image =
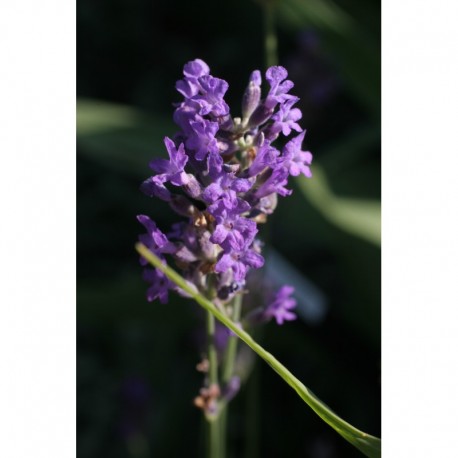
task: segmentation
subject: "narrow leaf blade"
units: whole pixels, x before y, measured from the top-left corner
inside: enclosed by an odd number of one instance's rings
[[[235,334],[263,359],[289,385],[293,388],[309,407],[323,420],[349,442],[369,458],[379,458],[381,454],[381,440],[357,429],[337,415],[328,407],[271,354],[260,345],[245,331],[238,326],[225,314],[210,301],[202,295],[190,284],[175,271],[166,265],[141,243],[137,243],[135,247],[139,254],[155,267],[162,271],[167,277],[188,294],[199,304]]]

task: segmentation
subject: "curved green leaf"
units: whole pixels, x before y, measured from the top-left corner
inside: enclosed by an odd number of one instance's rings
[[[200,305],[214,316],[235,334],[263,359],[276,372],[290,385],[313,411],[344,438],[368,457],[377,458],[381,456],[381,442],[379,438],[370,435],[359,430],[338,416],[317,397],[299,380],[271,354],[260,345],[246,332],[231,320],[227,315],[201,294],[175,271],[167,266],[141,243],[136,243],[136,251],[154,266],[163,272],[167,277],[188,294]]]
[[[114,169],[140,177],[144,177],[145,171],[149,162],[153,157],[166,156],[166,151],[163,145],[164,132],[174,133],[173,123],[163,116],[156,114],[146,114],[136,108],[93,99],[78,99],[77,104],[77,137],[79,148],[78,152],[106,167]]]
[[[313,167],[313,180],[308,180],[304,177],[298,178],[298,183],[302,192],[308,199],[321,213],[327,220],[344,230],[364,239],[376,245],[380,246],[381,242],[381,211],[380,202],[375,200],[340,197],[335,196],[329,186],[324,172],[316,163]]]

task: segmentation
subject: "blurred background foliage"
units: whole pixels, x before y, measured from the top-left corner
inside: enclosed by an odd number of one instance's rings
[[[138,185],[149,176],[148,161],[164,153],[162,138],[176,131],[172,121],[173,103],[180,99],[174,88],[184,63],[197,57],[206,60],[215,75],[231,83],[227,98],[234,115],[251,70],[264,67],[262,1],[156,0],[79,0],[77,7],[77,53],[78,313],[78,454],[79,458],[120,457],[129,458],[203,456],[204,431],[200,412],[191,405],[202,381],[195,369],[201,355],[200,315],[193,303],[174,297],[169,304],[147,303],[140,269],[133,245],[141,229],[134,216],[142,212],[153,217],[161,228],[167,229],[176,219],[165,204],[140,194]],[[279,48],[279,63],[288,68],[303,114],[302,126],[307,129],[306,147],[314,153],[314,179],[293,181],[294,195],[281,201],[263,234],[268,243],[268,274],[275,283],[291,278],[298,291],[300,319],[281,327],[269,324],[257,338],[331,408],[358,428],[380,436],[380,9],[378,0],[278,0],[275,11]],[[247,384],[233,403],[230,414],[231,457],[279,456],[324,458],[360,456],[356,451],[313,414],[269,367],[258,361]]]

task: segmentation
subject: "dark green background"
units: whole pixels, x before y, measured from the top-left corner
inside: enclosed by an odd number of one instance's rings
[[[195,304],[175,297],[166,305],[145,302],[145,288],[133,245],[141,228],[134,215],[148,213],[165,231],[176,218],[163,203],[147,198],[138,191],[141,181],[149,176],[148,160],[164,153],[162,137],[174,135],[173,104],[181,99],[173,88],[184,63],[199,56],[211,66],[212,74],[230,82],[228,101],[236,115],[242,93],[251,70],[264,67],[262,4],[248,0],[214,1],[79,0],[77,5],[78,165],[78,457],[204,457],[204,431],[200,412],[191,403],[202,382],[194,367],[200,356],[200,315]],[[293,181],[294,195],[281,201],[269,225],[268,242],[324,293],[328,304],[326,318],[316,326],[301,319],[280,327],[269,323],[260,337],[262,343],[325,402],[350,423],[371,434],[380,435],[380,246],[377,237],[365,234],[377,221],[380,196],[380,2],[371,0],[286,0],[279,2],[276,13],[280,63],[290,71],[304,116],[301,125],[307,129],[306,145],[314,154],[314,162],[323,171],[335,198],[351,198],[345,203],[356,208],[363,198],[372,210],[354,217],[355,231],[333,219],[331,205],[339,205],[344,201],[313,200]],[[356,457],[361,455],[321,421],[269,367],[258,361],[252,379],[232,404],[230,416],[230,457]]]

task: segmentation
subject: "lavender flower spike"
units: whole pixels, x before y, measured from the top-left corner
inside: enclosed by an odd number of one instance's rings
[[[155,174],[144,182],[141,189],[148,196],[163,199],[179,216],[181,222],[172,226],[172,230],[163,234],[147,216],[140,215],[139,220],[145,227],[147,233],[140,236],[140,240],[164,260],[175,264],[187,281],[192,282],[202,294],[209,295],[209,288],[223,307],[237,296],[246,293],[246,278],[250,271],[262,267],[264,260],[261,253],[261,244],[257,238],[259,224],[264,223],[277,206],[277,197],[290,195],[292,191],[287,188],[289,177],[301,174],[310,177],[311,153],[301,150],[304,133],[298,123],[301,118],[301,111],[293,106],[300,100],[289,92],[293,85],[287,78],[288,74],[285,68],[279,66],[271,67],[264,73],[271,89],[263,99],[261,88],[261,71],[253,70],[243,97],[241,115],[233,117],[224,97],[229,87],[227,82],[210,74],[210,67],[200,59],[195,59],[184,66],[182,79],[176,83],[176,88],[182,99],[175,107],[174,119],[179,129],[172,139],[165,136],[164,143],[170,159],[153,159],[149,165]],[[169,285],[157,270],[146,269],[145,278],[150,284],[148,299],[165,301]],[[294,315],[288,311],[292,300],[279,295],[275,316],[281,323]],[[301,133],[289,140],[281,151],[273,143],[281,136],[286,138],[294,131]]]

